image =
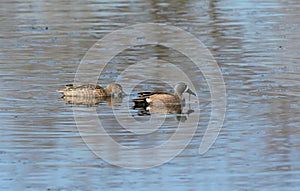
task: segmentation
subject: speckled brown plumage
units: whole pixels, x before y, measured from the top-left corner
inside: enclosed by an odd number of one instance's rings
[[[104,88],[102,86],[91,84],[81,85],[77,85],[69,84],[65,86],[65,89],[60,90],[56,91],[59,92],[63,94],[64,96],[73,97],[104,97],[111,96],[114,94],[120,94],[125,95],[125,94],[122,89],[121,85],[117,84],[111,84]]]

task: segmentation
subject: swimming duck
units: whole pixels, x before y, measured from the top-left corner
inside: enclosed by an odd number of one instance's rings
[[[141,92],[139,93],[139,97],[132,100],[134,101],[136,109],[138,107],[157,106],[162,105],[182,105],[184,101],[183,93],[188,93],[193,95],[196,96],[196,94],[191,90],[189,88],[185,83],[181,82],[174,87],[174,94],[172,94],[164,92]]]
[[[64,96],[83,97],[89,97],[102,98],[110,96],[124,96],[126,95],[122,89],[121,85],[114,83],[113,84],[109,84],[107,87],[103,88],[102,86],[98,85],[91,84],[81,85],[77,85],[69,84],[65,86],[65,89],[59,90],[56,91],[59,92],[63,94]]]

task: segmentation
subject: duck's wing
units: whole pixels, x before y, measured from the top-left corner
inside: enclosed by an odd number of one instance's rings
[[[148,97],[155,94],[170,94],[170,93],[162,91],[156,91],[150,92],[144,91],[146,92],[139,92],[138,94],[141,96],[148,96]]]
[[[133,101],[135,105],[134,104],[134,108],[143,108],[148,106],[149,104],[146,99],[153,95],[160,94],[164,94],[173,95],[171,94],[166,92],[160,91],[157,91],[153,92],[140,92],[138,93],[139,97],[132,100]]]
[[[153,92],[139,92],[138,95],[139,95],[138,98],[136,98],[132,100],[134,103],[134,107],[133,107],[134,109],[147,107],[148,105],[147,101],[145,100],[148,98],[152,95],[153,95]]]
[[[66,86],[65,84],[65,89],[58,90],[56,91],[65,95],[63,96],[81,96],[94,95],[95,92],[102,95],[104,91],[104,88],[98,85],[92,84],[77,85],[71,84],[67,84]],[[77,93],[74,93],[75,92]]]
[[[77,85],[69,84],[65,86],[67,87],[66,88],[68,87],[73,89],[74,90],[80,90],[84,89],[93,90],[98,89],[102,89],[104,88],[98,85],[92,84]]]
[[[150,95],[140,95],[139,97],[132,100],[134,103],[134,107],[133,107],[134,109],[138,108],[142,108],[147,107],[148,104],[146,100],[149,96]]]

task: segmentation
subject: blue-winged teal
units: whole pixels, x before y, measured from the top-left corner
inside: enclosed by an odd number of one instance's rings
[[[156,105],[181,105],[184,101],[183,93],[188,93],[193,95],[196,96],[196,94],[192,91],[189,88],[185,83],[181,82],[174,87],[174,95],[169,93],[163,92],[141,92],[139,97],[133,100],[133,101],[135,104],[134,108],[135,107],[158,106]]]
[[[98,85],[91,84],[83,85],[77,85],[69,84],[65,86],[65,89],[56,91],[65,95],[63,96],[82,97],[88,97],[103,98],[109,96],[122,96],[126,95],[123,91],[121,85],[117,84],[111,84],[104,88]]]

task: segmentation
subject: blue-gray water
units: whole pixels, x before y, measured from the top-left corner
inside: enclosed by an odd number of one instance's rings
[[[300,63],[300,4],[298,0],[268,0],[264,1],[254,0],[237,1],[231,0],[184,1],[178,0],[167,2],[151,0],[132,1],[124,0],[100,1],[15,1],[3,0],[1,6],[0,97],[0,190],[7,190],[189,190],[300,190],[300,104],[299,97]],[[200,115],[198,129],[193,139],[182,153],[170,161],[162,165],[148,169],[134,170],[117,167],[104,161],[93,153],[81,138],[75,123],[73,109],[83,111],[91,108],[84,105],[74,105],[65,103],[55,91],[72,82],[79,63],[89,48],[103,36],[120,28],[134,24],[147,23],[162,23],[178,27],[191,33],[204,43],[216,59],[222,72],[227,92],[227,109],[224,125],[214,145],[203,155],[198,155],[198,149],[210,116],[209,90],[199,70],[199,83],[202,89],[197,92],[204,102],[190,115]],[[177,123],[171,115],[168,119],[171,127],[160,129],[153,138],[140,139],[136,136],[129,136],[117,127],[110,103],[103,101],[94,106],[99,117],[107,127],[107,131],[116,135],[114,139],[125,145],[134,147],[138,145],[145,147],[157,144],[171,136]],[[113,60],[100,83],[107,84],[117,77],[120,67],[130,63],[137,55],[132,51],[128,51]],[[161,47],[156,47],[155,54],[167,57],[169,52]],[[136,79],[126,79],[123,84],[129,84]],[[120,115],[129,111],[120,109],[116,113]],[[175,61],[182,58],[177,57],[172,54]],[[147,53],[151,55],[152,46]],[[122,103],[129,101],[126,97]],[[132,115],[137,111],[131,110]],[[140,85],[147,89],[147,85]]]

